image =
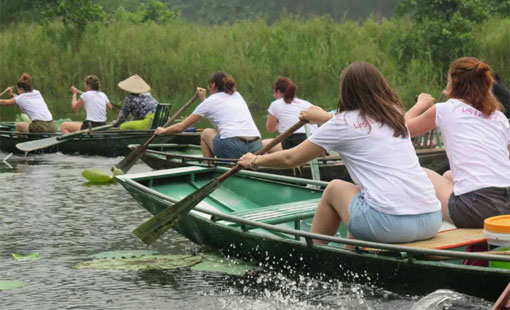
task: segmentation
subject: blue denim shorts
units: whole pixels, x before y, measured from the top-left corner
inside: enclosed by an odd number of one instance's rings
[[[229,138],[221,139],[218,133],[213,140],[213,152],[216,157],[221,158],[229,158],[238,159],[243,155],[249,152],[254,153],[263,147],[260,139],[249,141],[244,141],[238,138],[234,137]]]
[[[442,215],[440,210],[434,212],[414,215],[395,215],[383,213],[372,208],[360,192],[351,201],[349,207],[350,221],[348,227],[348,231],[357,239],[371,241],[390,243],[405,243],[432,238],[439,229],[442,223]]]

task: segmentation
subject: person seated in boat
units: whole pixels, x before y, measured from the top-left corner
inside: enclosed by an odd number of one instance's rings
[[[230,76],[223,72],[215,72],[208,81],[208,88],[210,96],[206,98],[206,90],[203,88],[197,88],[197,94],[202,101],[190,116],[189,116],[181,122],[166,128],[160,127],[156,129],[155,134],[160,135],[182,132],[202,118],[207,118],[217,129],[208,128],[203,130],[201,134],[201,146],[204,157],[232,158],[236,159],[247,152],[255,152],[262,147],[261,136],[257,128],[246,103],[240,93],[236,91],[236,84],[234,79]]]
[[[100,91],[100,82],[97,76],[93,75],[88,75],[85,80],[85,84],[86,92],[81,92],[80,98],[77,100],[77,93],[80,92],[75,86],[71,86],[72,98],[72,107],[75,112],[79,111],[81,107],[84,107],[86,114],[86,120],[82,122],[62,122],[61,129],[62,133],[64,134],[81,130],[106,125],[106,119],[107,121],[106,109],[112,110],[113,108],[106,94]]]
[[[150,92],[151,88],[141,77],[136,74],[118,83],[119,88],[127,92],[128,94],[124,100],[124,104],[114,124],[114,127],[120,127],[121,130],[145,130],[150,128],[152,119],[154,118],[156,109],[159,102],[151,96]],[[126,122],[127,118],[131,114],[134,120]]]
[[[328,235],[335,235],[342,221],[347,228],[350,238],[389,243],[403,243],[432,238],[442,224],[440,203],[435,195],[433,185],[420,165],[405,123],[403,107],[397,93],[391,89],[382,73],[374,65],[364,62],[353,62],[340,75],[340,97],[335,116],[314,105],[302,112],[300,118],[315,123],[324,123],[304,142],[291,149],[264,155],[256,156],[250,153],[243,155],[238,163],[244,167],[296,167],[326,152],[335,151],[340,154],[354,183],[338,180],[331,181],[326,188],[319,204],[312,223],[311,232]]]
[[[510,92],[502,82],[498,74],[494,73],[493,72],[494,82],[491,89],[492,93],[501,104],[502,106],[502,111],[508,119],[509,117],[510,119]]]
[[[16,86],[18,90],[18,95],[15,94],[12,88],[7,88],[8,94],[13,98],[9,99],[0,100],[0,105],[18,105],[23,113],[27,114],[31,121],[32,122],[22,122],[16,123],[16,129],[18,132],[31,133],[54,133],[57,131],[57,127],[49,110],[40,92],[33,88],[32,79],[28,73],[23,73],[21,77],[17,80]]]
[[[503,113],[497,110],[498,104],[490,91],[493,81],[490,68],[486,63],[471,57],[464,57],[456,60],[450,65],[446,90],[450,99],[434,105],[434,98],[428,94],[420,94],[418,101],[406,114],[407,124],[412,136],[420,135],[437,127],[441,132],[451,169],[442,176],[433,171],[426,170],[435,187],[437,196],[441,202],[444,219],[460,228],[483,228],[484,218],[510,213],[510,128],[509,121]]]
[[[280,77],[273,83],[273,95],[276,100],[272,102],[269,108],[266,123],[266,128],[268,132],[273,133],[277,131],[282,134],[284,132],[290,127],[299,120],[299,115],[302,110],[304,110],[313,105],[309,102],[295,97],[296,90],[296,86],[293,81],[286,77]],[[269,153],[282,150],[283,149],[290,149],[307,139],[306,135],[305,128],[300,128],[286,139],[271,149]],[[315,125],[310,125],[310,132],[312,133],[318,127]],[[261,142],[265,145],[269,143],[272,139],[265,139]]]

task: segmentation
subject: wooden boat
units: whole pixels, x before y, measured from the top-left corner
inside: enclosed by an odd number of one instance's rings
[[[310,223],[326,182],[289,177],[250,171],[242,171],[226,181],[174,226],[175,230],[195,243],[214,247],[229,255],[258,261],[264,265],[279,268],[282,272],[296,270],[349,281],[360,281],[395,291],[416,294],[425,294],[441,288],[454,290],[459,292],[495,301],[507,284],[510,277],[510,270],[466,265],[461,265],[463,259],[482,259],[510,261],[510,257],[501,255],[469,253],[460,251],[431,249],[409,245],[405,246],[345,239],[345,229],[340,229],[336,237],[309,233]],[[222,167],[203,168],[194,166],[118,176],[117,179],[140,204],[152,214],[156,214],[167,208],[227,170]],[[358,246],[356,251],[343,249],[343,243]],[[328,241],[328,245],[314,245],[312,239]],[[482,239],[476,239],[478,243],[484,240],[482,232],[477,230]],[[461,247],[467,243],[457,242],[454,246]],[[310,187],[319,185],[320,189]]]
[[[134,144],[139,144],[143,143],[153,135],[154,130],[129,131],[125,130],[109,130],[107,131],[99,131],[75,137],[64,142],[53,146],[36,151],[33,153],[48,153],[61,152],[65,154],[73,154],[94,155],[112,157],[129,155],[130,150],[127,145]],[[23,153],[16,148],[16,144],[24,142],[52,137],[60,135],[59,133],[55,134],[23,133],[16,132],[14,123],[0,123],[0,150],[9,153]],[[159,137],[154,141],[157,143],[171,143],[200,144],[200,133],[194,132],[186,132],[175,136],[167,136]]]
[[[142,157],[142,161],[152,168],[157,170],[162,169],[168,169],[192,165],[206,167],[211,163],[215,166],[222,166],[227,167],[235,165],[237,160],[216,158],[206,158],[202,156],[201,147],[198,145],[174,144],[151,144]],[[338,155],[334,156],[326,156],[318,159],[320,176],[321,180],[326,181],[337,179],[350,180],[350,177],[344,164]],[[428,149],[417,149],[417,153],[420,161],[421,166],[431,169],[441,174],[449,169],[449,163],[444,148],[432,148]],[[260,172],[274,173],[281,175],[292,176],[312,179],[312,173],[309,165],[296,168],[287,168],[283,169],[275,168],[260,168]],[[136,148],[138,145],[130,145],[129,148]]]

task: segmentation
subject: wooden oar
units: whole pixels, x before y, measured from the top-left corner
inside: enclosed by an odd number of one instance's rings
[[[67,134],[62,135],[48,138],[30,141],[16,144],[16,147],[20,150],[24,152],[28,152],[36,150],[41,149],[54,145],[64,142],[77,136],[95,131],[106,129],[113,127],[113,124],[104,125],[88,129],[81,130]]]
[[[11,89],[15,86],[9,86],[11,87],[7,87],[4,91],[0,93],[0,98],[2,96],[10,90],[8,89]]]
[[[134,234],[138,237],[145,243],[149,245],[155,241],[165,232],[172,227],[201,201],[221,185],[221,183],[242,169],[242,167],[238,164],[231,169],[194,192],[190,194],[174,205],[157,214],[134,230]],[[271,140],[271,142],[256,152],[255,155],[259,155],[263,154],[285,139],[306,123],[306,121],[299,121],[277,137]]]
[[[510,283],[509,283],[504,290],[495,303],[491,309],[492,310],[500,310],[509,309],[510,307]]]
[[[112,170],[117,174],[124,174],[129,170],[148,147],[150,143],[155,140],[158,136],[154,133],[145,143],[139,146],[128,154],[125,158],[113,167]],[[198,98],[198,94],[196,92],[195,95],[178,110],[162,127],[167,127],[185,110]]]

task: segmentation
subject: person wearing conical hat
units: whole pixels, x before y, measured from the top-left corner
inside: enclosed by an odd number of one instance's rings
[[[124,104],[114,125],[116,127],[120,126],[120,130],[140,130],[149,129],[151,120],[154,116],[158,104],[157,100],[152,97],[150,93],[151,88],[141,77],[136,74],[118,83],[119,88],[129,93],[124,100]],[[126,122],[127,118],[131,114],[134,120]]]

